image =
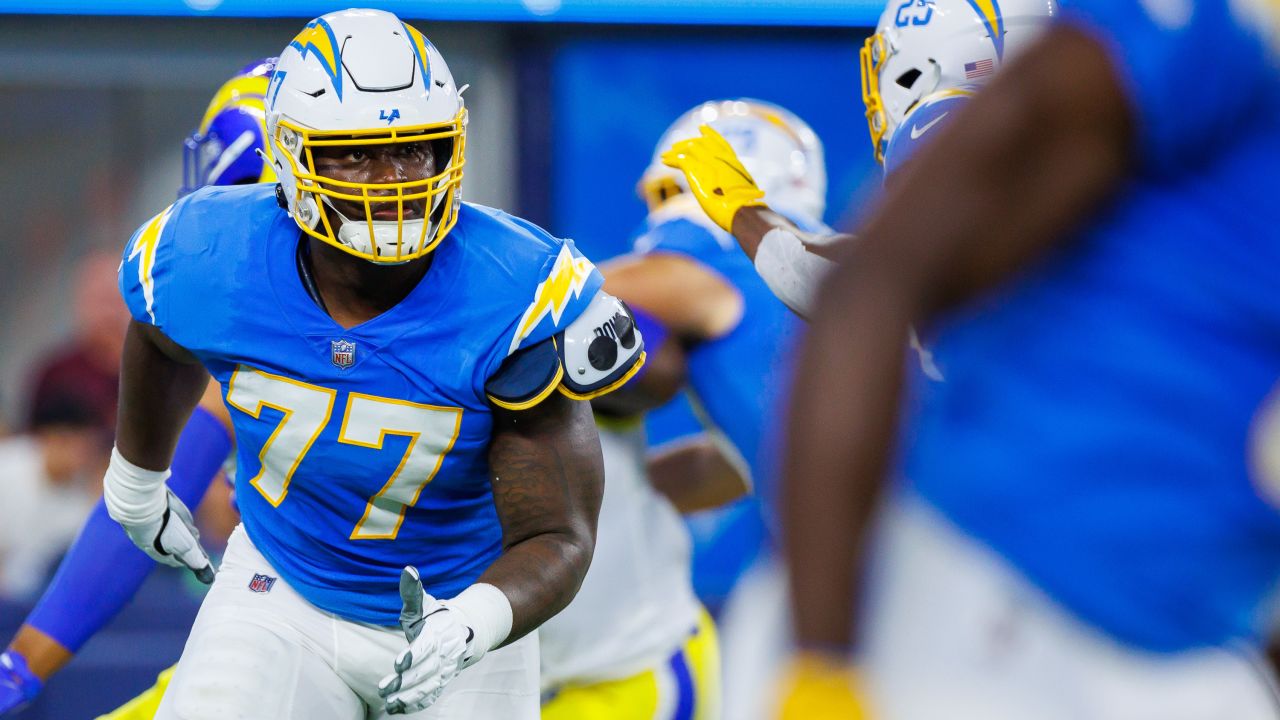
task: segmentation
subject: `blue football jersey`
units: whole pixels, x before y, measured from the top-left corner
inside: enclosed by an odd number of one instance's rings
[[[135,320],[152,324],[197,356],[220,384],[234,423],[237,446],[237,497],[245,528],[256,546],[292,587],[321,609],[351,620],[395,626],[401,607],[397,581],[404,565],[418,566],[427,592],[447,599],[468,586],[501,552],[501,531],[493,503],[487,454],[493,420],[484,385],[513,351],[542,342],[563,329],[582,312],[603,282],[600,274],[571,245],[500,211],[464,203],[456,226],[436,251],[426,277],[403,301],[380,316],[347,330],[338,325],[307,294],[295,263],[300,231],[277,203],[271,185],[203,189],[172,206],[141,228],[127,246],[119,282]]]
[[[695,345],[687,350],[688,384],[698,414],[730,443],[751,471],[755,494],[709,516],[696,519],[691,527],[695,545],[694,566],[695,584],[700,596],[713,603],[726,595],[769,539],[764,507],[775,490],[777,442],[790,374],[790,355],[802,324],[770,291],[733,238],[710,223],[695,205],[682,208],[677,204],[672,210],[662,209],[649,217],[634,244],[638,253],[676,253],[693,259],[720,275],[742,295],[744,310],[742,320],[725,336]],[[668,426],[650,426],[650,438],[657,444],[666,439]]]
[[[921,398],[904,441],[902,472],[907,483],[968,533],[990,545],[1063,606],[1125,643],[1156,652],[1261,640],[1271,620],[1270,597],[1280,581],[1280,515],[1267,498],[1269,479],[1254,471],[1255,419],[1280,377],[1280,236],[1272,209],[1280,171],[1280,116],[1273,73],[1262,43],[1221,2],[1155,3],[1063,0],[1064,19],[1096,35],[1112,53],[1136,112],[1141,154],[1140,170],[1109,207],[1058,252],[968,308],[959,309],[932,328],[933,348],[947,382],[918,388]]]

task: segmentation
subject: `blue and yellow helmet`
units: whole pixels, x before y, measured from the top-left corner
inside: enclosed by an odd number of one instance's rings
[[[184,142],[183,182],[179,192],[180,198],[206,185],[228,185],[276,181],[274,168],[258,153],[265,150],[265,113],[264,102],[267,88],[277,58],[265,58],[249,64],[221,86],[209,104],[198,127]]]

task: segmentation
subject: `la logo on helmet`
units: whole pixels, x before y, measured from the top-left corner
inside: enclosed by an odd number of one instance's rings
[[[400,118],[400,114],[398,108],[396,108],[391,110],[390,114],[388,114],[386,109],[381,109],[379,119],[386,121],[388,125]]]

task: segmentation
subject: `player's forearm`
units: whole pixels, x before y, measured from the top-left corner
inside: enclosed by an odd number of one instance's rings
[[[732,461],[708,439],[701,438],[693,442],[662,452],[650,459],[647,465],[650,482],[683,514],[716,508],[740,498],[750,491],[747,469]]]
[[[566,607],[576,594],[589,567],[594,545],[592,538],[568,533],[551,532],[523,540],[509,547],[477,581],[492,584],[504,592],[512,607],[512,629],[505,642],[510,643],[532,631]],[[536,567],[537,573],[529,572]]]
[[[505,552],[478,580],[498,587],[511,603],[512,625],[507,642],[520,638],[564,608],[575,595],[590,564],[604,482],[603,460],[590,404],[555,393],[536,408],[524,411],[495,413],[495,432],[490,444],[490,462],[495,506],[503,529]]]
[[[870,522],[881,491],[893,446],[910,307],[889,273],[876,275],[855,263],[837,269],[824,290],[801,357],[793,395],[784,470],[784,506],[785,544],[794,601],[797,637],[802,646],[821,649],[846,647],[852,639],[856,595]]]
[[[47,681],[51,676],[65,666],[74,656],[72,652],[57,641],[39,629],[28,624],[23,624],[8,647],[8,649],[22,654],[32,672],[43,681]]]
[[[768,207],[750,206],[740,209],[733,217],[732,233],[748,257],[755,262],[760,244],[768,233],[775,230],[781,230],[794,234],[808,251],[825,259],[834,261],[839,259],[841,244],[852,241],[852,236],[842,235],[832,238],[817,239]]]

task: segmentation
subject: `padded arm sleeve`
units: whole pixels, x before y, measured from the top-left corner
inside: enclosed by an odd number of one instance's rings
[[[757,272],[776,296],[798,315],[808,318],[812,310],[816,292],[824,277],[835,266],[833,262],[806,250],[802,241],[792,232],[782,229],[773,229],[764,236],[756,253],[755,264]]]
[[[555,338],[564,376],[559,388],[562,393],[575,399],[586,400],[606,394],[624,384],[640,370],[645,360],[644,342],[630,309],[620,300],[600,290],[592,299],[586,310]]]
[[[521,410],[535,406],[557,389],[573,399],[586,400],[608,393],[625,383],[639,371],[644,361],[644,343],[631,310],[618,299],[602,291],[597,291],[581,314],[563,330],[542,342],[518,350],[507,358],[485,385],[486,394],[491,403],[506,409]]]

